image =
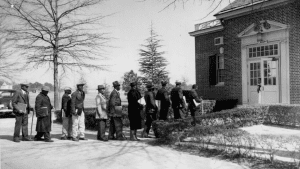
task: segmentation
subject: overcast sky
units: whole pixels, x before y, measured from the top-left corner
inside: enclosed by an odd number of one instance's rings
[[[141,46],[150,35],[150,26],[152,21],[153,28],[163,41],[161,50],[167,53],[163,56],[170,62],[166,69],[169,71],[172,83],[185,77],[190,85],[195,83],[195,49],[194,38],[187,33],[194,31],[194,24],[203,22],[214,19],[213,14],[225,7],[229,2],[229,0],[224,0],[220,7],[207,17],[202,19],[217,6],[217,2],[212,5],[212,1],[206,0],[198,1],[191,0],[183,6],[179,2],[176,7],[172,6],[164,10],[162,10],[167,4],[159,0],[147,0],[143,1],[133,0],[106,0],[101,6],[94,9],[94,12],[99,12],[105,15],[115,13],[104,20],[105,27],[104,31],[109,33],[114,39],[109,43],[114,47],[106,49],[108,59],[101,63],[111,65],[108,72],[100,71],[89,71],[85,70],[83,73],[90,89],[95,88],[99,84],[105,82],[109,84],[116,80],[120,81],[125,72],[132,70],[138,72],[139,67],[138,63],[139,53]],[[47,82],[53,83],[53,73],[50,71],[46,73],[46,69],[41,68],[30,71],[22,72],[19,82],[33,82],[38,81],[42,83]],[[69,75],[69,80],[64,82],[64,86],[69,86],[73,87],[78,81],[78,76],[74,73]]]

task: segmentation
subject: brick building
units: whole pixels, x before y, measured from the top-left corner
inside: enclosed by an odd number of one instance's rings
[[[199,95],[206,99],[238,99],[239,104],[254,104],[258,103],[257,83],[261,80],[261,93],[262,103],[284,103],[293,104],[300,103],[300,0],[236,0],[215,15],[216,20],[198,24],[195,25],[195,31],[188,33],[195,38],[196,81],[199,87]]]

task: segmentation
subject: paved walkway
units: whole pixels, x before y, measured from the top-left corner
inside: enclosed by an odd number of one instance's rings
[[[164,147],[156,146],[150,146],[147,142],[152,139],[144,139],[140,142],[126,141],[115,141],[103,142],[95,140],[96,136],[96,131],[87,131],[86,137],[90,140],[77,142],[59,140],[61,131],[61,125],[53,123],[53,128],[51,133],[52,137],[55,142],[51,143],[41,142],[24,142],[18,143],[12,142],[12,137],[15,120],[14,118],[6,118],[4,119],[0,119],[0,156],[1,164],[0,169],[69,169],[83,169],[98,168],[119,169],[117,168],[144,169],[148,168],[155,169],[184,169],[197,169],[239,169],[246,168],[234,163],[211,158],[206,158],[188,154]],[[33,126],[35,127],[35,121]]]

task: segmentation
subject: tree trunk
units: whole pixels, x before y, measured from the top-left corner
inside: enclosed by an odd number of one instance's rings
[[[54,68],[54,106],[55,110],[58,110],[59,108],[59,94],[58,79],[58,68],[57,57],[57,53],[56,51],[58,50],[55,50],[54,53],[54,59],[53,57],[54,61],[53,60]]]

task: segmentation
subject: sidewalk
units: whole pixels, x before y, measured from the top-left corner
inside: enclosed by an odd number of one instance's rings
[[[116,169],[120,168],[141,169],[149,168],[154,169],[172,169],[176,168],[181,169],[185,168],[190,169],[241,169],[245,168],[234,163],[215,159],[196,156],[173,150],[169,148],[157,146],[151,146],[147,144],[148,141],[155,138],[143,139],[139,142],[127,141],[113,141],[103,142],[95,140],[96,136],[96,131],[86,131],[86,137],[90,140],[77,142],[59,140],[61,132],[61,125],[54,123],[51,134],[54,141],[53,143],[39,142],[24,142],[18,143],[12,142],[12,138],[15,120],[14,118],[6,118],[4,119],[0,119],[0,147],[1,157],[0,155],[1,164],[0,169],[38,169],[42,168],[47,169],[78,169],[101,168]],[[36,117],[34,120],[33,135],[35,135],[35,127]],[[30,132],[31,118],[29,118],[29,134]],[[128,137],[128,130],[125,130],[125,133]]]

